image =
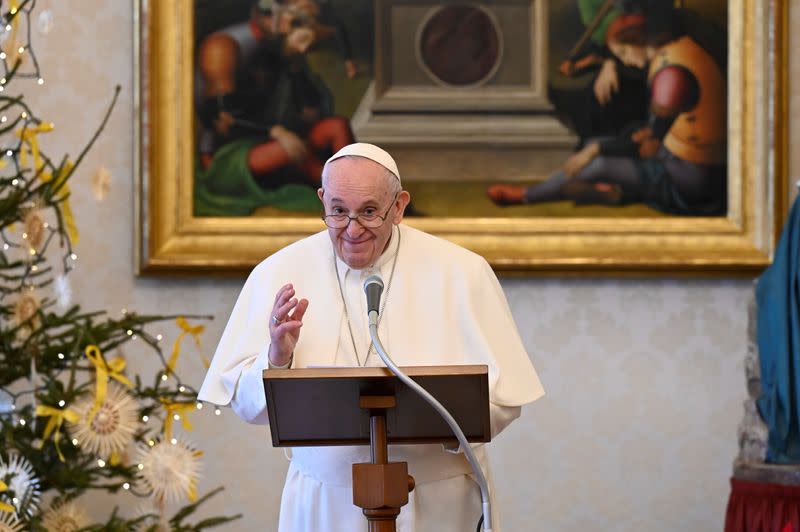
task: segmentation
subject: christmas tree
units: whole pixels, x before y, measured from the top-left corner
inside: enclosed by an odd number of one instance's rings
[[[3,3],[0,26],[0,139],[3,154],[0,163],[0,532],[31,530],[69,532],[79,530],[201,530],[232,521],[235,517],[196,518],[195,509],[215,491],[199,498],[196,487],[202,453],[185,438],[185,431],[191,429],[189,417],[204,406],[196,400],[196,389],[181,380],[175,370],[182,343],[192,337],[198,346],[203,327],[192,317],[141,315],[128,311],[116,318],[103,311],[86,311],[72,303],[67,274],[79,264],[73,246],[80,236],[70,208],[70,180],[106,123],[113,108],[119,87],[96,133],[76,159],[49,157],[39,146],[38,136],[54,131],[54,125],[39,118],[13,90],[27,78],[43,85],[31,40],[31,24],[35,1]],[[113,510],[102,523],[91,523],[80,497],[95,490],[137,495],[142,502]],[[150,356],[154,370],[150,378],[127,374],[121,347],[139,357]],[[151,326],[175,321],[176,338],[166,355],[163,335],[149,332]],[[45,11],[36,18],[41,32],[53,22]],[[102,172],[95,183],[100,190],[105,186]]]

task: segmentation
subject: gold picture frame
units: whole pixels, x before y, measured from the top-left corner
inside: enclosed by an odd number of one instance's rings
[[[729,5],[729,140],[728,144],[729,204],[727,216],[714,218],[675,217],[653,218],[406,218],[408,224],[453,241],[484,256],[498,272],[507,274],[676,275],[753,275],[770,263],[774,246],[788,209],[788,124],[787,117],[788,55],[788,1],[730,0]],[[141,274],[244,271],[282,247],[324,228],[317,218],[197,217],[192,213],[193,125],[193,1],[158,2],[137,0],[135,7],[135,86],[136,271]]]

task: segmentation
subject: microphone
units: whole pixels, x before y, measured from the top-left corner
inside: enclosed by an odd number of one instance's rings
[[[384,288],[384,283],[379,275],[372,275],[366,279],[363,286],[367,299],[368,315],[373,312],[379,313],[380,300],[382,292]]]

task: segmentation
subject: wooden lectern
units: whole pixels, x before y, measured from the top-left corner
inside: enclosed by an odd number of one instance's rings
[[[351,368],[337,368],[265,370],[263,375],[271,435],[274,446],[371,445],[371,463],[353,465],[353,503],[362,508],[371,532],[395,532],[400,508],[408,502],[408,494],[414,487],[414,479],[408,475],[407,462],[388,462],[388,444],[422,444],[439,443],[456,445],[457,441],[448,425],[430,405],[389,371],[383,367]],[[406,374],[432,394],[453,416],[470,442],[489,442],[491,437],[489,413],[488,370],[486,365],[466,365],[462,366],[433,366],[401,368]]]

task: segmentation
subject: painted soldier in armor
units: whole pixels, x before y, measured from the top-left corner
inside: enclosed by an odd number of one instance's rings
[[[487,193],[496,204],[503,205],[570,200],[580,203],[617,205],[642,202],[665,213],[689,215],[718,215],[726,213],[726,120],[727,92],[725,76],[717,61],[695,39],[674,29],[655,33],[648,31],[646,15],[640,14],[624,14],[615,19],[608,30],[609,49],[626,64],[648,69],[650,92],[650,110],[648,122],[642,127],[638,124],[617,138],[593,140],[567,160],[563,168],[544,182],[530,186],[500,185],[490,186]]]
[[[195,213],[201,215],[248,215],[256,208],[265,205],[292,210],[318,210],[315,190],[319,185],[324,161],[340,148],[354,141],[348,119],[333,115],[332,97],[326,86],[308,67],[305,54],[315,41],[316,35],[310,18],[296,16],[296,11],[262,0],[253,9],[250,20],[215,32],[201,41],[198,47],[195,88],[200,126],[198,142],[199,159],[195,190]]]

